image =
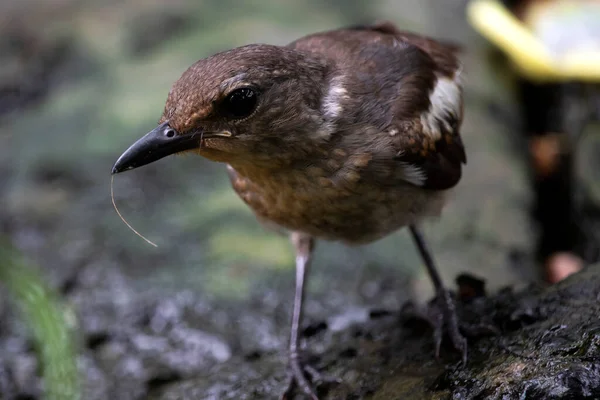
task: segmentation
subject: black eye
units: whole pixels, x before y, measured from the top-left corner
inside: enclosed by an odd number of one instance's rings
[[[253,113],[257,105],[258,97],[257,99],[257,94],[253,89],[247,88],[242,88],[235,90],[227,96],[222,105],[223,110],[226,114],[235,118],[241,118],[246,117]]]
[[[164,135],[169,138],[173,138],[175,135],[175,130],[169,127],[170,128],[165,129],[164,131]]]

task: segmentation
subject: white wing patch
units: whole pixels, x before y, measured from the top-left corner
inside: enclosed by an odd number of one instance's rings
[[[335,130],[336,126],[335,119],[342,113],[343,109],[342,101],[348,98],[347,91],[343,85],[344,75],[339,75],[334,77],[330,80],[327,92],[322,100],[321,109],[324,119],[321,128],[314,133],[313,139],[324,140],[328,139]]]
[[[444,129],[451,130],[447,120],[447,115],[449,114],[458,118],[460,113],[461,97],[461,87],[459,81],[459,72],[452,79],[439,76],[433,91],[430,96],[430,100],[431,104],[429,109],[421,114],[421,121],[423,128],[423,132],[436,140],[441,139],[441,130],[440,124],[444,124]]]
[[[324,98],[322,103],[323,111],[324,115],[329,119],[334,119],[338,117],[341,113],[343,109],[342,101],[347,98],[347,91],[343,85],[343,76],[337,76],[331,79],[328,91]]]
[[[422,186],[425,182],[427,178],[426,173],[420,168],[416,166],[406,162],[400,162],[402,172],[402,179],[417,186]],[[403,155],[403,151],[399,151],[397,155],[399,157]]]
[[[422,186],[426,180],[426,175],[422,169],[413,165],[406,163],[402,163],[402,172],[404,180],[417,186]]]

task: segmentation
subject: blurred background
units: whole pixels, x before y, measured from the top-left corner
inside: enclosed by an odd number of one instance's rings
[[[159,247],[151,247],[129,230],[116,215],[110,200],[110,168],[125,148],[156,125],[171,85],[195,60],[229,48],[255,42],[283,45],[307,33],[382,19],[391,20],[400,27],[464,45],[466,118],[461,132],[469,155],[463,178],[440,220],[426,223],[425,230],[448,286],[460,272],[469,272],[486,280],[488,290],[540,280],[539,237],[531,211],[535,196],[522,124],[518,82],[503,58],[466,22],[466,0],[308,0],[302,1],[160,0],[3,0],[0,4],[0,238],[9,250],[3,253],[4,284],[0,296],[0,391],[8,398],[37,399],[44,389],[38,349],[47,346],[61,359],[54,364],[79,369],[85,399],[145,399],[158,385],[208,371],[213,365],[258,351],[283,351],[286,347],[294,276],[293,252],[286,237],[264,229],[231,190],[224,166],[195,157],[171,157],[114,178],[115,201],[126,219]],[[326,321],[333,331],[365,319],[369,308],[398,309],[407,299],[427,300],[433,292],[408,234],[401,231],[373,245],[351,249],[335,243],[319,243],[309,286],[305,322]],[[600,135],[587,135],[573,173],[590,194],[582,219],[592,231],[600,199]],[[71,350],[57,350],[49,332],[30,328],[49,315],[56,315],[56,325],[48,323]],[[586,262],[597,254],[584,233],[575,250]],[[47,294],[36,306],[19,287],[33,278],[33,288]],[[28,312],[52,308],[55,301],[60,312]],[[19,271],[36,271],[21,278]]]

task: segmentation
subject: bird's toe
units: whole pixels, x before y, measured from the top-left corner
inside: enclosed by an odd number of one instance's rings
[[[286,388],[281,397],[281,400],[292,400],[297,393],[303,394],[308,398],[312,400],[319,400],[317,389],[324,389],[332,385],[336,385],[342,382],[340,379],[327,376],[323,374],[313,366],[306,364],[295,357],[289,360],[288,369],[288,378]]]

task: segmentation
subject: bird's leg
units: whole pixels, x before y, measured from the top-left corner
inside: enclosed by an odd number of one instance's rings
[[[440,276],[436,268],[431,252],[428,247],[422,234],[415,224],[409,226],[412,237],[432,280],[436,293],[436,300],[441,308],[441,316],[437,316],[428,320],[434,324],[434,336],[436,352],[435,353],[437,358],[439,355],[444,329],[448,334],[454,347],[458,350],[462,352],[462,357],[463,363],[466,363],[467,357],[467,341],[461,333],[454,302],[449,292],[445,289]]]
[[[300,325],[302,318],[304,294],[305,292],[305,281],[308,275],[314,244],[314,239],[310,236],[295,232],[291,234],[291,240],[294,246],[296,254],[296,279],[294,301],[290,336],[289,351],[289,372],[290,374],[288,386],[281,399],[291,399],[295,389],[298,388],[313,400],[319,400],[311,384],[313,378],[311,372],[315,370],[311,368],[307,369],[300,358]]]

